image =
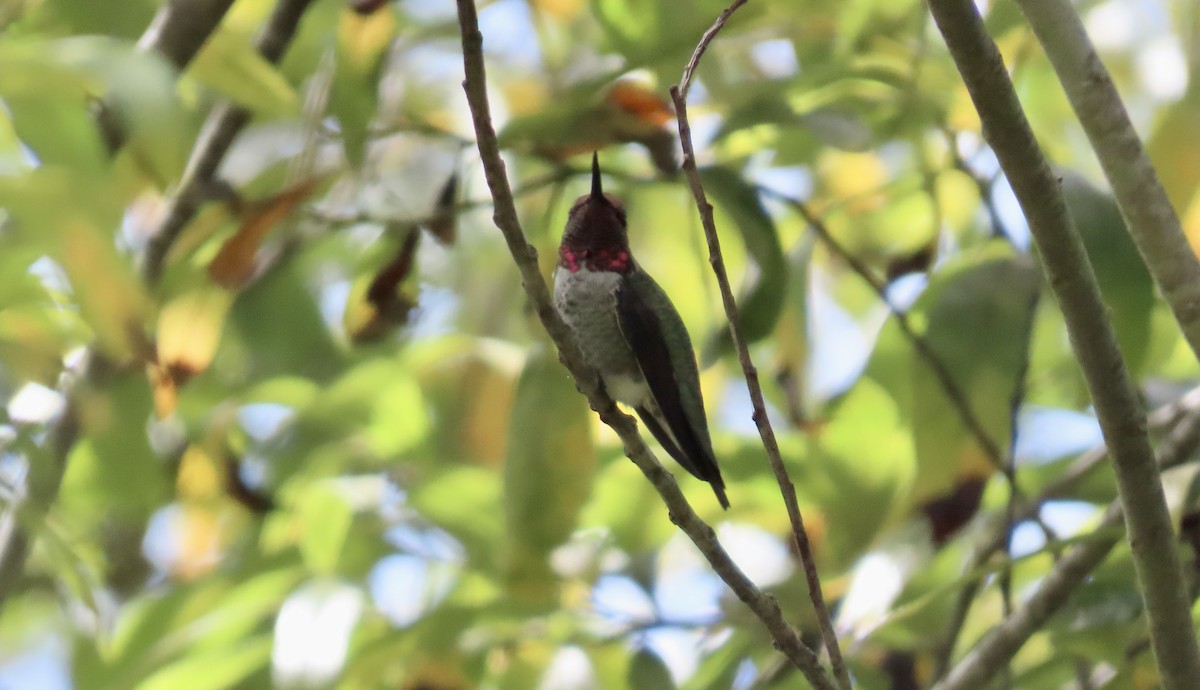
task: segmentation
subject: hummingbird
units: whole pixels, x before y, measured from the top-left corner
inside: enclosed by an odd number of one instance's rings
[[[625,208],[621,200],[603,191],[598,156],[593,153],[591,192],[574,201],[563,233],[554,280],[554,306],[576,337],[586,361],[598,371],[608,393],[617,401],[632,407],[665,451],[693,476],[710,483],[722,508],[729,509],[725,488],[712,448],[692,343],[680,315],[662,288],[636,263],[629,248]]]

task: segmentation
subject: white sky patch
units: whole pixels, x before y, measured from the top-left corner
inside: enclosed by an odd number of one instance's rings
[[[703,634],[699,632],[677,628],[660,628],[646,632],[645,644],[662,659],[676,684],[681,684],[695,674],[700,662],[701,649],[704,643]]]
[[[1018,434],[1014,454],[1018,464],[1047,462],[1085,451],[1102,443],[1102,437],[1098,423],[1092,415],[1070,410],[1027,405],[1021,408],[1017,423]]]
[[[756,43],[751,49],[750,53],[753,60],[767,78],[785,78],[795,73],[799,67],[793,44],[784,38]]]
[[[655,617],[655,608],[654,603],[640,585],[628,577],[617,575],[606,575],[599,578],[592,588],[592,602],[598,614],[605,618],[618,619],[622,622],[652,621]]]
[[[1084,19],[1085,27],[1093,43],[1099,51],[1128,49],[1139,36],[1137,14],[1129,4],[1118,0],[1101,3],[1085,14]]]
[[[396,627],[405,627],[417,621],[446,596],[457,580],[459,569],[457,564],[427,560],[407,554],[395,554],[381,559],[372,569],[368,577],[371,596],[377,608]]]
[[[715,617],[719,612],[718,601],[724,587],[695,547],[683,534],[676,534],[660,551],[658,562],[658,575],[654,587],[655,601],[662,616],[669,621],[695,621]]]
[[[884,620],[890,609],[892,603],[903,589],[906,577],[905,569],[891,553],[875,552],[865,556],[855,566],[846,595],[837,614],[837,626],[839,630],[851,630],[856,638],[868,632]]]
[[[1045,547],[1046,541],[1045,534],[1039,526],[1030,521],[1026,521],[1017,525],[1013,531],[1009,551],[1012,558],[1020,558],[1036,552]]]
[[[350,637],[363,611],[363,596],[359,589],[344,583],[332,582],[315,582],[301,588],[286,600],[276,620],[274,647],[272,653],[272,677],[278,687],[321,687],[335,679],[345,663]]]
[[[1079,501],[1050,501],[1043,506],[1040,514],[1043,522],[1060,538],[1067,538],[1077,535],[1082,529],[1091,525],[1102,511],[1099,507],[1090,503]]]
[[[595,674],[587,654],[577,646],[564,646],[557,651],[538,686],[538,690],[598,690]]]
[[[795,569],[787,549],[780,539],[762,529],[750,525],[726,523],[719,526],[717,530],[719,539],[740,569],[761,589],[781,583],[791,576]]]
[[[63,395],[54,390],[37,383],[27,383],[19,389],[15,395],[11,398],[7,406],[7,414],[14,422],[35,423],[46,423],[58,415],[64,407]]]
[[[1170,35],[1162,35],[1150,40],[1136,56],[1136,66],[1139,79],[1142,85],[1153,98],[1163,101],[1174,101],[1183,95],[1188,82],[1188,73],[1186,59],[1177,37]]]
[[[822,337],[813,339],[810,344],[812,350],[807,368],[810,393],[817,399],[824,400],[846,389],[858,378],[872,351],[873,342],[868,339],[862,326],[831,297],[829,290],[830,277],[815,265],[811,273],[812,288],[809,292],[808,303],[808,328],[811,333],[821,333]]]

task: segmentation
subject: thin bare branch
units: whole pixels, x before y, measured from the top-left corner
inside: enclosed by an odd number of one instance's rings
[[[833,235],[821,219],[803,201],[764,187],[763,191],[797,211],[826,247],[838,257],[874,291],[894,319],[903,336],[911,343],[917,354],[928,366],[954,408],[960,416],[964,425],[997,470],[1005,472],[1008,464],[1007,456],[987,431],[973,409],[966,395],[940,357],[916,330],[905,312],[894,305],[888,295],[886,283],[873,273],[869,266],[842,245]]]
[[[734,0],[731,5],[722,12],[712,26],[705,32],[684,69],[678,88],[680,93],[680,99],[686,101],[687,94],[695,71],[700,60],[710,44],[721,30],[735,11],[745,4],[748,0]]]
[[[708,245],[709,257],[720,291],[731,334],[746,381],[753,408],[753,417],[785,503],[795,544],[803,566],[811,599],[830,660],[834,676],[843,690],[850,690],[852,686],[841,652],[830,613],[824,597],[814,556],[799,507],[794,485],[783,462],[773,428],[769,419],[757,371],[741,332],[737,306],[724,263],[711,205],[707,200],[696,165],[687,112],[686,95],[693,73],[706,49],[736,9],[744,4],[745,0],[735,0],[719,17],[697,45],[682,75],[680,85],[670,87],[670,92],[676,111],[683,154],[683,170],[696,202]]]
[[[818,690],[832,690],[836,687],[820,664],[816,654],[803,643],[796,632],[786,621],[775,599],[758,589],[735,564],[717,540],[713,529],[699,518],[683,496],[672,476],[662,468],[639,435],[634,420],[620,411],[604,389],[595,371],[587,366],[578,345],[553,306],[548,289],[538,267],[536,250],[528,244],[518,218],[504,164],[501,158],[486,92],[486,75],[482,46],[483,41],[473,0],[457,0],[462,38],[465,76],[464,87],[471,113],[486,180],[495,202],[493,220],[504,237],[522,277],[522,285],[544,327],[559,350],[560,358],[603,421],[615,431],[622,440],[626,454],[650,480],[668,507],[671,520],[690,538],[721,578],[763,623],[777,646]]]

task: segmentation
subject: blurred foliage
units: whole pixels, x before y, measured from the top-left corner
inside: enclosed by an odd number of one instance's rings
[[[280,67],[256,54],[252,41],[274,3],[240,0],[183,74],[136,46],[159,1],[27,0],[0,4],[0,392],[0,540],[26,533],[33,547],[17,579],[0,574],[0,686],[54,688],[654,688],[807,687],[780,665],[767,635],[673,528],[657,496],[577,393],[529,309],[490,210],[461,90],[461,57],[452,2],[316,0]],[[942,43],[917,0],[748,3],[727,26],[701,63],[690,105],[702,170],[750,342],[858,684],[869,690],[925,685],[960,587],[987,578],[955,647],[960,655],[1003,615],[997,561],[970,570],[971,547],[1002,519],[1011,490],[999,468],[1014,458],[1019,489],[1032,496],[1097,439],[1080,375],[1022,222]],[[733,509],[723,514],[701,483],[668,465],[734,556],[808,634],[816,630],[780,500],[757,440],[690,194],[679,178],[674,117],[664,95],[725,0],[500,0],[480,4],[492,101],[525,229],[548,277],[570,201],[588,187],[583,154],[601,148],[607,187],[627,202],[634,251],[672,297],[701,351],[704,394]],[[1082,230],[1124,353],[1151,403],[1170,401],[1200,374],[1151,284],[1046,61],[1011,3],[992,3],[987,19]],[[1200,60],[1195,3],[1110,0],[1082,6],[1195,245],[1200,247]],[[1155,680],[1129,556],[1119,550],[1013,662],[1012,688],[1063,688],[1083,667],[1114,688],[1151,688]],[[210,110],[229,99],[251,116],[153,283],[140,264]],[[1016,605],[1051,567],[1062,539],[1081,537],[1114,488],[1103,469],[1015,532],[1012,588]],[[811,234],[799,202],[854,261]],[[111,153],[105,120],[126,136]],[[1168,485],[1187,487],[1195,472],[1184,469]]]

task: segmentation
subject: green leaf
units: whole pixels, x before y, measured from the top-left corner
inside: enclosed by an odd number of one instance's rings
[[[1029,258],[1014,255],[1007,245],[997,241],[977,251],[962,254],[934,273],[928,286],[909,312],[910,321],[925,325],[921,336],[966,400],[967,404],[1003,458],[1011,440],[1012,403],[1021,384],[1028,354],[1033,309],[1040,291],[1040,272]],[[920,500],[942,495],[960,480],[987,478],[997,469],[963,419],[959,404],[948,396],[945,385],[926,358],[913,351],[910,364],[912,376],[911,406],[919,482],[916,492]]]
[[[510,590],[523,598],[553,601],[555,578],[547,563],[550,551],[566,540],[573,531],[580,509],[589,496],[596,469],[596,456],[590,433],[591,414],[585,399],[576,391],[571,378],[548,349],[541,348],[530,355],[517,386],[512,414],[509,422],[508,445],[504,466],[505,514],[508,539],[507,578]]]
[[[644,646],[635,652],[630,662],[627,685],[632,690],[673,690],[676,686],[663,660],[656,654]]]
[[[731,169],[719,165],[699,170],[705,189],[715,202],[715,206],[728,216],[741,234],[747,253],[758,268],[753,279],[747,281],[738,300],[741,331],[747,343],[753,343],[766,337],[772,332],[781,314],[787,291],[787,265],[773,220],[762,205],[757,190]],[[732,341],[727,329],[723,327],[709,336],[703,349],[702,362],[709,363],[732,349]]]
[[[1156,296],[1153,281],[1127,229],[1116,202],[1111,195],[1098,189],[1077,173],[1067,171],[1062,174],[1062,191],[1074,221],[1082,237],[1105,303],[1109,309],[1118,344],[1130,370],[1135,375],[1142,372],[1146,365]]]
[[[364,158],[368,127],[375,113],[378,102],[378,89],[386,52],[396,32],[395,14],[387,8],[363,16],[347,8],[342,8],[337,35],[336,69],[332,85],[330,105],[340,124],[343,147],[348,160],[356,167],[361,166]]]
[[[910,492],[915,472],[913,444],[896,401],[872,379],[864,378],[829,411],[830,422],[821,435],[820,452],[827,457],[821,462],[804,464],[794,479],[818,505],[829,528],[827,551],[833,563],[849,564],[899,512],[901,499]],[[862,510],[868,504],[872,510]]]
[[[302,534],[300,542],[300,550],[305,562],[315,573],[327,575],[335,572],[345,542],[353,522],[353,509],[335,486],[325,483],[318,483],[309,490],[302,501],[300,508]]]
[[[449,532],[467,548],[471,562],[491,563],[496,556],[496,545],[504,542],[501,494],[501,482],[494,471],[475,467],[456,467],[432,477],[428,477],[410,489],[411,502],[423,515]]]
[[[139,690],[221,690],[236,686],[249,675],[269,663],[273,641],[272,635],[258,635],[231,647],[194,652],[183,657],[177,662],[166,667],[138,685]]]
[[[226,29],[220,29],[209,38],[188,69],[188,74],[252,111],[268,117],[282,117],[294,114],[298,106],[298,98],[292,86],[276,67],[255,50],[248,36]]]

